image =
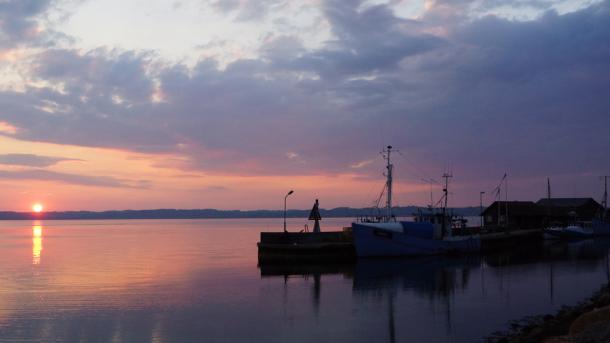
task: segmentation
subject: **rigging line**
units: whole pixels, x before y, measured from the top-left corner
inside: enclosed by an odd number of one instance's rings
[[[416,181],[417,183],[421,183],[421,181],[425,182],[426,184],[435,183],[433,184],[437,184],[439,183],[434,180],[434,182],[430,181],[433,179],[420,177],[413,176],[401,175],[402,179],[409,181]]]
[[[408,159],[402,152],[398,150],[398,154],[404,159],[413,170],[411,171],[415,170],[414,175],[415,173],[417,177],[422,178],[426,178],[425,175],[430,175],[430,173],[427,173],[421,169],[416,166],[415,163]],[[435,183],[439,183],[438,182],[434,180]]]
[[[439,199],[433,206],[435,208],[439,207],[440,205],[442,208],[442,205],[445,199],[445,198],[449,197],[447,195],[449,192],[446,194],[443,192]]]
[[[434,206],[435,207],[437,207],[442,204],[445,198],[445,195],[443,195]]]
[[[426,182],[424,183],[428,184],[440,185],[440,183],[434,179],[429,177],[424,177],[424,176],[417,173],[412,172],[412,170],[407,170],[407,173],[401,173],[403,179],[410,181],[414,181],[418,183],[421,183],[421,181]],[[404,174],[412,174],[410,175],[402,175]],[[405,168],[401,168],[402,171]]]
[[[412,174],[417,178],[426,178],[425,175],[431,175],[424,172],[420,169],[418,168],[404,156],[405,155],[399,152],[399,155],[407,162],[403,168],[408,169],[409,173]]]
[[[371,185],[373,186],[368,187],[368,191],[366,193],[366,197],[363,198],[361,202],[371,206],[375,206],[376,200],[370,201],[371,197],[372,199],[372,194],[377,186],[375,185]],[[372,162],[373,158],[378,158],[376,153],[374,157],[372,156],[374,155],[368,155],[364,157],[365,159],[361,162],[366,162],[363,166],[367,165]],[[349,167],[357,170],[360,167],[356,167],[353,165]],[[381,154],[383,153],[378,153]]]
[[[504,175],[497,186],[489,193],[496,193],[496,196],[498,196],[501,190],[502,184],[506,178],[507,177],[507,173],[504,174]]]
[[[399,204],[398,194],[399,195],[401,194],[397,191],[396,191],[393,196],[393,202],[392,206],[393,208],[397,208],[400,207]],[[394,185],[396,186],[395,189],[396,190],[398,189],[399,185],[398,179],[396,176],[396,174],[394,174],[393,181]],[[396,217],[399,217],[397,216],[399,215],[395,214]],[[397,151],[399,151],[398,149]]]
[[[412,166],[407,165],[400,168],[403,170],[405,170],[409,173],[407,174],[412,174],[414,179],[428,178],[425,176],[427,175],[421,174],[414,169],[413,170]]]
[[[376,201],[374,203],[376,208],[379,208],[379,205],[384,194],[386,190],[387,186],[385,183],[380,194]]]
[[[377,188],[377,186],[375,185],[371,185],[369,188],[367,193],[366,194],[366,195],[361,202],[362,203],[373,206],[375,204],[375,200],[370,200],[373,199],[374,199],[373,196],[374,191],[376,194],[375,188]]]

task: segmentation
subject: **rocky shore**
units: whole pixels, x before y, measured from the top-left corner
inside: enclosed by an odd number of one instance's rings
[[[511,329],[507,332],[496,332],[485,339],[486,342],[495,343],[538,342],[551,343],[568,342],[572,343],[599,342],[610,342],[610,283],[595,293],[592,297],[574,306],[563,306],[556,314],[527,317],[511,322]]]

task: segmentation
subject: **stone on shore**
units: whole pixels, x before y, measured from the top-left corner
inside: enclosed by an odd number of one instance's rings
[[[496,333],[486,339],[487,342],[525,343],[529,342],[558,343],[577,343],[610,342],[610,284],[605,286],[591,297],[575,306],[564,306],[554,315],[528,317],[513,322],[511,331],[503,333]]]
[[[569,335],[573,342],[610,342],[610,306],[606,306],[601,308],[597,308],[581,315],[571,324],[569,331]]]

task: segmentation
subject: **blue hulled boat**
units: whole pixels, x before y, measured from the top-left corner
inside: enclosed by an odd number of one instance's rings
[[[392,223],[353,223],[352,228],[354,243],[358,256],[365,257],[398,256],[420,256],[475,252],[480,251],[481,245],[480,237],[474,235],[470,236],[438,237],[434,234],[434,226],[430,223],[404,221]]]
[[[396,221],[392,213],[392,172],[393,166],[390,161],[390,155],[393,147],[389,146],[384,151],[387,162],[386,185],[384,190],[387,196],[386,205],[386,214],[382,216],[361,218],[351,225],[355,249],[358,256],[363,257],[418,256],[476,252],[480,251],[481,245],[480,237],[476,235],[461,236],[453,235],[454,223],[465,227],[465,221],[454,220],[453,216],[446,214],[448,178],[452,176],[445,174],[444,200],[445,204],[441,213],[417,214],[414,221]]]

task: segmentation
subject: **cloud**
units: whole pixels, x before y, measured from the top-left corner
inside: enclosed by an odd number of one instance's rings
[[[74,144],[78,145],[114,147],[142,151],[169,151],[176,142],[171,136],[152,99],[155,90],[154,79],[147,74],[147,67],[150,62],[146,53],[121,52],[98,49],[81,54],[75,50],[65,49],[49,49],[36,56],[33,72],[39,80],[55,86],[53,87],[28,87],[25,92],[5,91],[0,93],[0,103],[4,106],[0,111],[0,116],[7,124],[16,129],[13,135],[21,139]]]
[[[373,160],[364,160],[350,165],[350,168],[356,169],[360,169],[369,165],[373,163],[375,161]]]
[[[60,49],[48,49],[36,57],[35,75],[42,79],[55,82],[62,82],[66,91],[93,100],[108,100],[114,96],[118,96],[125,101],[128,106],[150,101],[153,91],[153,82],[145,72],[149,61],[147,53],[124,52],[102,49],[96,49],[80,55],[76,50]]]
[[[271,9],[286,6],[286,1],[282,0],[213,0],[208,2],[212,7],[224,14],[233,14],[237,20],[242,21],[262,20]]]
[[[9,165],[27,166],[34,167],[47,167],[58,163],[64,161],[82,161],[78,159],[44,156],[35,155],[31,154],[4,154],[0,156],[0,164]]]
[[[481,159],[486,158],[499,162],[503,168],[516,168],[539,174],[553,170],[574,171],[584,167],[602,170],[608,167],[602,156],[609,147],[609,142],[601,139],[603,135],[601,127],[607,126],[609,118],[603,111],[610,103],[601,90],[610,86],[609,72],[602,61],[610,58],[610,46],[604,42],[610,38],[610,28],[603,23],[610,19],[610,3],[605,2],[580,11],[559,16],[551,12],[536,20],[525,22],[511,21],[494,17],[487,17],[456,29],[450,38],[458,49],[451,49],[439,56],[432,56],[417,67],[423,81],[422,89],[442,84],[444,88],[440,95],[434,97],[435,110],[428,110],[431,127],[444,127],[442,141],[447,145],[442,149],[448,152],[452,150],[465,165],[482,164]],[[566,158],[578,163],[566,163]]]
[[[127,180],[104,176],[90,176],[73,174],[56,172],[38,169],[29,169],[31,170],[10,171],[0,170],[0,179],[23,180],[46,181],[59,182],[69,184],[88,186],[99,187],[137,188],[147,188],[150,186],[150,182],[145,180]]]
[[[324,13],[331,26],[335,39],[327,43],[323,48],[304,54],[290,61],[281,58],[275,61],[277,66],[290,69],[313,72],[321,77],[333,79],[383,71],[394,71],[398,69],[398,65],[404,58],[416,56],[443,46],[446,42],[442,39],[419,30],[417,22],[396,17],[390,8],[384,5],[370,6],[361,10],[362,1],[327,1],[324,6]],[[286,42],[285,37],[280,38]]]
[[[5,122],[1,121],[0,122],[0,134],[11,135],[15,135],[13,134],[17,133],[17,128]]]
[[[0,47],[5,48],[11,48],[21,43],[25,43],[37,40],[41,34],[41,30],[38,22],[36,18],[48,9],[51,2],[50,0],[7,0],[0,3],[0,36]]]
[[[192,68],[183,65],[159,62],[153,53],[112,50],[46,49],[35,57],[34,78],[53,87],[28,87],[24,92],[0,91],[0,117],[19,139],[152,152],[170,152],[181,156],[179,167],[207,172],[280,175],[307,174],[337,174],[359,165],[353,161],[366,161],[388,143],[400,148],[424,169],[441,172],[444,166],[452,163],[471,180],[493,178],[509,169],[517,169],[525,176],[538,176],[557,171],[572,173],[609,170],[607,138],[610,79],[607,63],[610,59],[610,2],[606,1],[561,15],[552,11],[531,20],[514,21],[496,16],[468,17],[471,1],[437,2],[418,20],[399,19],[387,5],[362,6],[362,2],[324,1],[321,11],[334,37],[318,48],[306,48],[302,40],[286,34],[263,40],[259,59],[241,59],[220,69],[217,60],[203,59]],[[307,161],[305,166],[286,156],[286,150]],[[236,3],[223,3],[228,11],[237,10]],[[523,5],[522,1],[506,3],[518,7]],[[451,20],[441,20],[441,14],[450,16]],[[154,94],[164,101],[153,102]]]

